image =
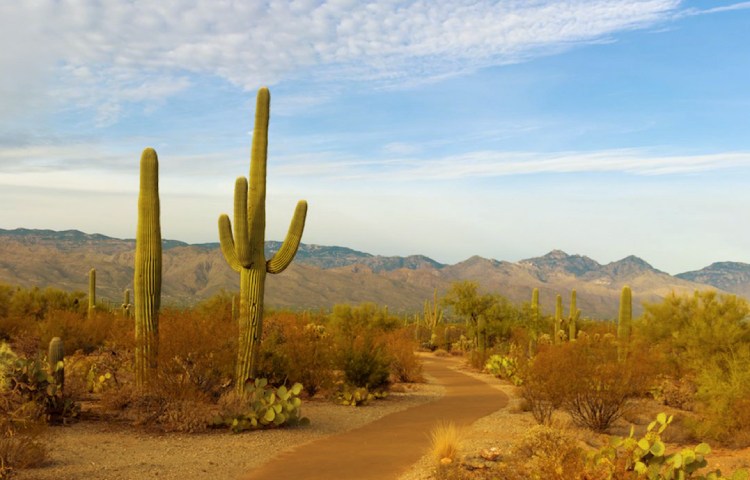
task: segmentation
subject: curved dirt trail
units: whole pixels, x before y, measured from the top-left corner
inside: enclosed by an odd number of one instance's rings
[[[451,421],[459,425],[465,425],[505,407],[508,403],[508,397],[500,391],[477,379],[448,367],[450,360],[437,358],[424,358],[424,372],[436,379],[437,383],[445,387],[445,395],[433,402],[391,414],[362,427],[306,444],[284,453],[242,477],[243,480],[265,479],[324,480],[353,476],[361,480],[372,479],[382,480],[396,478],[424,455],[429,447],[429,433],[438,421]]]

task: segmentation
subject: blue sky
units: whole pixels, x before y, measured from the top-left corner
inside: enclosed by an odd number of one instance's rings
[[[389,1],[318,0],[245,2],[213,1],[114,2],[45,0],[0,3],[0,204],[0,228],[76,229],[132,239],[135,230],[139,156],[142,149],[152,145],[159,153],[163,237],[197,243],[217,241],[217,216],[231,212],[234,178],[247,174],[255,91],[266,84],[272,93],[266,239],[282,239],[298,198],[310,201],[304,243],[340,245],[382,255],[424,254],[450,264],[475,254],[513,262],[558,248],[606,263],[633,254],[670,273],[697,269],[719,260],[750,261],[750,2],[653,0],[523,1]]]

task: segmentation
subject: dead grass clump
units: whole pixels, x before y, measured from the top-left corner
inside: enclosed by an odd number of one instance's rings
[[[3,432],[0,435],[0,479],[10,478],[14,470],[20,469],[24,469],[38,466],[46,460],[47,456],[47,447],[39,440],[42,426],[38,425],[19,430],[9,422],[5,421],[0,423],[0,430]]]
[[[559,429],[544,425],[537,425],[530,429],[513,449],[507,462],[500,465],[500,478],[511,480],[543,479],[558,480],[565,480],[580,478],[585,468],[584,453],[577,440],[573,435]]]
[[[457,461],[461,449],[461,445],[464,435],[462,429],[457,426],[452,422],[440,422],[430,431],[431,451],[433,458],[438,465],[446,459],[453,461]]]

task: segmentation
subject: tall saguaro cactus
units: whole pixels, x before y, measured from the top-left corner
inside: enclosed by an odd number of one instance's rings
[[[617,334],[618,340],[618,357],[621,362],[627,357],[628,346],[630,339],[632,327],[632,294],[629,286],[624,286],[621,293],[618,322]]]
[[[162,260],[162,243],[160,225],[160,207],[158,187],[158,156],[152,148],[146,148],[142,154],[140,162],[140,188],[138,202],[138,217],[136,241],[134,287],[135,327],[135,370],[136,384],[140,389],[149,382],[156,366],[158,345],[158,324],[161,288]]]
[[[89,272],[89,284],[88,307],[88,317],[90,318],[94,316],[96,305],[96,270],[92,267]]]
[[[260,88],[257,96],[249,181],[244,177],[236,178],[234,195],[234,229],[227,214],[220,215],[218,223],[221,249],[228,264],[240,274],[239,348],[235,376],[235,390],[240,393],[244,392],[245,382],[255,375],[257,355],[262,329],[264,290],[266,273],[276,274],[282,272],[292,261],[297,251],[304,228],[308,202],[302,200],[298,202],[286,237],[281,247],[270,260],[266,260],[264,255],[266,174],[270,94],[267,88]]]

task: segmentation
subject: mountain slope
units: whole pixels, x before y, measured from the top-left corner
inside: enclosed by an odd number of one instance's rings
[[[614,318],[617,313],[620,290],[626,284],[632,287],[634,294],[634,310],[639,313],[643,301],[655,302],[670,292],[687,293],[708,287],[709,280],[718,283],[715,277],[677,278],[655,269],[642,259],[632,256],[603,266],[587,256],[569,255],[559,250],[515,263],[474,257],[453,265],[443,265],[424,256],[394,257],[377,256],[346,248],[302,244],[295,260],[285,273],[267,276],[266,303],[272,307],[305,308],[313,309],[328,308],[337,303],[373,302],[390,307],[393,312],[419,312],[425,299],[431,298],[436,287],[441,295],[456,281],[469,280],[478,282],[484,291],[502,294],[515,303],[529,301],[532,288],[539,288],[543,312],[553,313],[556,294],[562,294],[566,306],[572,289],[577,289],[579,306],[586,317]],[[125,240],[73,231],[56,232],[48,230],[0,230],[0,279],[2,283],[86,291],[88,269],[96,267],[98,297],[119,304],[124,289],[132,287],[135,240]],[[228,267],[217,244],[190,245],[183,242],[167,240],[164,244],[163,261],[163,304],[193,304],[222,290],[235,291],[239,288],[238,275]],[[266,248],[269,256],[280,247],[280,242],[267,242]],[[750,274],[743,276],[738,269],[735,280],[750,279]]]

